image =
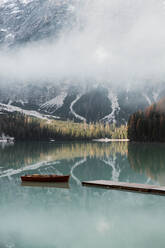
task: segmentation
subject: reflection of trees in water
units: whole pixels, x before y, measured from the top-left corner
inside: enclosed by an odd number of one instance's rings
[[[52,161],[65,159],[69,160],[77,158],[82,158],[91,157],[89,158],[100,157],[104,158],[117,153],[123,154],[121,155],[127,154],[127,142],[109,143],[99,143],[95,142],[87,143],[82,142],[74,143],[76,142],[70,143],[57,143],[35,142],[17,142],[14,146],[10,147],[5,147],[4,149],[0,148],[0,156],[1,158],[0,165],[11,166],[19,167],[24,165],[28,165],[43,161]]]
[[[159,183],[165,185],[165,145],[163,144],[142,144],[138,143],[132,144],[130,143],[128,146],[128,159],[132,168],[137,172],[141,174],[145,173],[147,176],[154,180],[159,181]]]
[[[50,161],[50,160],[46,158],[49,158],[49,155],[52,150],[52,146],[51,148],[48,143],[47,147],[44,143],[30,142],[21,142],[17,143],[12,146],[8,146],[3,149],[3,151],[0,147],[0,155],[1,159],[0,161],[1,165],[6,167],[9,166],[14,166],[15,169],[21,167],[25,165],[29,165],[44,161]]]

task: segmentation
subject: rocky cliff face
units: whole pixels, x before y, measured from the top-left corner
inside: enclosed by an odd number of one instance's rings
[[[74,16],[72,4],[72,0],[64,1],[34,0],[0,0],[0,44],[7,46],[13,46],[30,41],[39,40],[47,38],[55,35],[58,36],[59,32],[64,28],[71,28],[74,23]]]

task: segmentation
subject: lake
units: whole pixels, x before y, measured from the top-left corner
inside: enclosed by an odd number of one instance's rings
[[[165,228],[165,196],[153,195],[85,187],[81,187],[81,181],[86,180],[96,180],[100,179],[150,184],[161,185],[165,185],[165,144],[129,144],[125,142],[102,143],[96,142],[84,143],[80,142],[74,143],[18,142],[13,145],[7,145],[1,144],[0,149],[0,248],[86,248],[90,247],[115,248],[142,248],[151,247],[165,248],[164,232]],[[69,185],[62,185],[61,188],[56,187],[22,186],[20,176],[29,173],[34,174],[38,173],[43,174],[71,174]]]

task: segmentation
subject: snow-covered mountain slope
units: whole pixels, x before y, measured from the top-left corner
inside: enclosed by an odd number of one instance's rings
[[[40,113],[36,111],[25,110],[19,107],[13,106],[9,104],[4,104],[0,103],[0,114],[5,113],[9,113],[18,112],[29,116],[34,117],[41,119],[46,119],[46,120],[54,118],[55,119],[59,119],[59,117],[52,115],[45,115]]]
[[[107,115],[102,118],[102,121],[108,122],[112,123],[110,122],[116,123],[116,119],[115,116],[118,115],[119,111],[120,111],[120,107],[118,102],[118,98],[117,95],[114,94],[113,91],[109,91],[108,98],[110,99],[111,105],[112,110],[110,114]]]
[[[130,115],[137,110],[145,108],[155,101],[155,99],[161,99],[165,94],[165,86],[160,86],[161,90],[152,87],[151,89],[145,87],[137,90],[132,89],[126,90],[128,89],[117,90],[109,87],[90,87],[90,89],[80,89],[80,87],[70,86],[67,87],[62,85],[56,86],[50,84],[46,86],[44,85],[36,86],[31,84],[29,85],[20,85],[20,87],[6,88],[0,86],[0,111],[13,112],[17,111],[22,112],[28,115],[35,116],[39,118],[49,118],[50,116],[64,120],[70,119],[81,122],[85,121],[89,122],[98,121],[121,124],[127,122]]]
[[[53,113],[58,109],[64,104],[64,99],[66,98],[67,94],[68,93],[64,91],[63,90],[60,94],[48,101],[40,105],[40,106],[39,110],[50,113],[51,114]]]
[[[74,22],[74,15],[71,0],[65,0],[61,1],[55,0],[0,0],[0,43],[6,46],[11,45],[15,45],[19,43],[46,38],[56,35],[64,28],[70,28]]]

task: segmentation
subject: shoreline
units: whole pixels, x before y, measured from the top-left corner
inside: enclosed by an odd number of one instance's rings
[[[103,138],[99,139],[94,139],[91,141],[104,142],[120,142],[120,141],[124,142],[128,142],[131,140],[127,139],[110,139],[106,138]]]

